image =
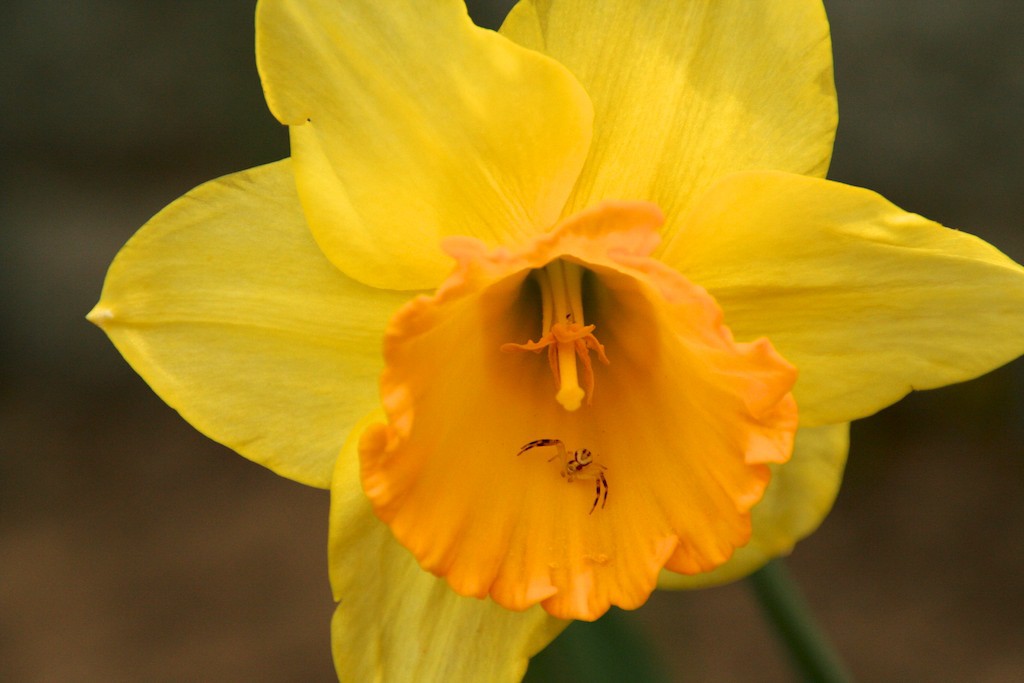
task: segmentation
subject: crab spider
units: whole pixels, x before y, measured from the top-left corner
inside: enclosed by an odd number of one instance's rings
[[[562,468],[559,475],[570,483],[578,479],[583,480],[594,480],[596,488],[595,498],[589,514],[593,513],[599,502],[604,509],[608,496],[609,487],[604,471],[608,468],[594,461],[593,453],[588,449],[584,448],[573,451],[570,455],[563,442],[558,439],[539,439],[530,442],[521,447],[517,455],[521,455],[527,451],[536,448],[554,446],[557,450],[556,454],[549,458],[548,463],[556,458],[561,458]]]

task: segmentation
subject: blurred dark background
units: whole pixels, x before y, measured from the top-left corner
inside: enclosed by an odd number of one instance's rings
[[[84,315],[97,300],[107,264],[132,233],[164,205],[204,180],[286,156],[287,135],[265,109],[253,59],[252,1],[8,0],[0,28],[0,466],[0,681],[332,681],[328,622],[333,608],[324,569],[328,494],[280,479],[198,435],[148,389]],[[1019,362],[969,384],[916,395],[855,427],[850,466],[835,511],[817,534],[799,546],[788,563],[855,674],[864,681],[1024,681],[1024,422],[1024,365]],[[832,23],[841,120],[831,178],[875,189],[905,208],[978,234],[1024,262],[1024,39],[1024,3],[1010,0],[826,0]],[[703,592],[659,594],[629,618],[656,644],[676,681],[791,680],[792,676],[744,583]],[[482,24],[496,26],[505,8],[475,1],[470,9]]]

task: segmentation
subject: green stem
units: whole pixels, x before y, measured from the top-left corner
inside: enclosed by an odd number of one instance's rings
[[[766,615],[789,652],[798,671],[806,681],[825,683],[849,683],[852,679],[836,652],[818,627],[798,587],[781,560],[775,559],[749,577],[749,581]]]

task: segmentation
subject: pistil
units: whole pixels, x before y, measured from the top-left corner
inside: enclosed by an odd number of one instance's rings
[[[557,386],[556,401],[568,411],[577,411],[586,397],[588,405],[593,401],[594,377],[589,351],[594,350],[602,362],[608,363],[604,348],[593,334],[595,326],[585,324],[583,312],[582,289],[583,268],[577,264],[558,259],[535,271],[534,275],[540,287],[542,303],[542,329],[544,333],[540,339],[522,344],[508,343],[500,347],[504,351],[528,351],[539,352],[546,348],[550,367]],[[577,364],[582,363],[582,377]]]

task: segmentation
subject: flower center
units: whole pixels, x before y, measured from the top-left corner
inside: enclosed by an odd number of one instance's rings
[[[593,334],[596,325],[585,325],[582,295],[582,281],[584,270],[580,265],[558,258],[543,268],[534,270],[532,274],[539,286],[542,303],[542,335],[538,341],[502,344],[501,350],[505,352],[531,351],[537,353],[547,348],[549,364],[556,384],[556,401],[568,411],[577,411],[585,397],[589,406],[592,402],[595,382],[590,353],[593,349],[602,363],[609,364],[604,347]],[[582,365],[582,387],[579,367],[578,363]]]
[[[750,538],[750,508],[761,499],[772,473],[767,465],[788,460],[797,423],[796,405],[790,394],[797,373],[765,340],[738,344],[723,323],[721,310],[708,292],[652,258],[662,214],[651,204],[621,202],[601,205],[576,215],[519,246],[493,249],[470,238],[447,238],[445,246],[458,266],[433,296],[417,296],[396,313],[385,336],[381,399],[388,423],[367,426],[359,442],[362,485],[377,514],[425,569],[443,577],[458,594],[493,598],[499,605],[519,611],[538,603],[558,618],[596,619],[612,604],[627,608],[639,606],[654,588],[661,569],[693,574],[716,568]],[[593,369],[591,353],[608,362],[583,310],[607,343],[615,363]],[[550,377],[542,362],[522,351],[546,352],[557,389],[552,403]],[[593,400],[595,373],[601,379],[602,395]],[[538,341],[521,342],[529,334],[539,334]]]

